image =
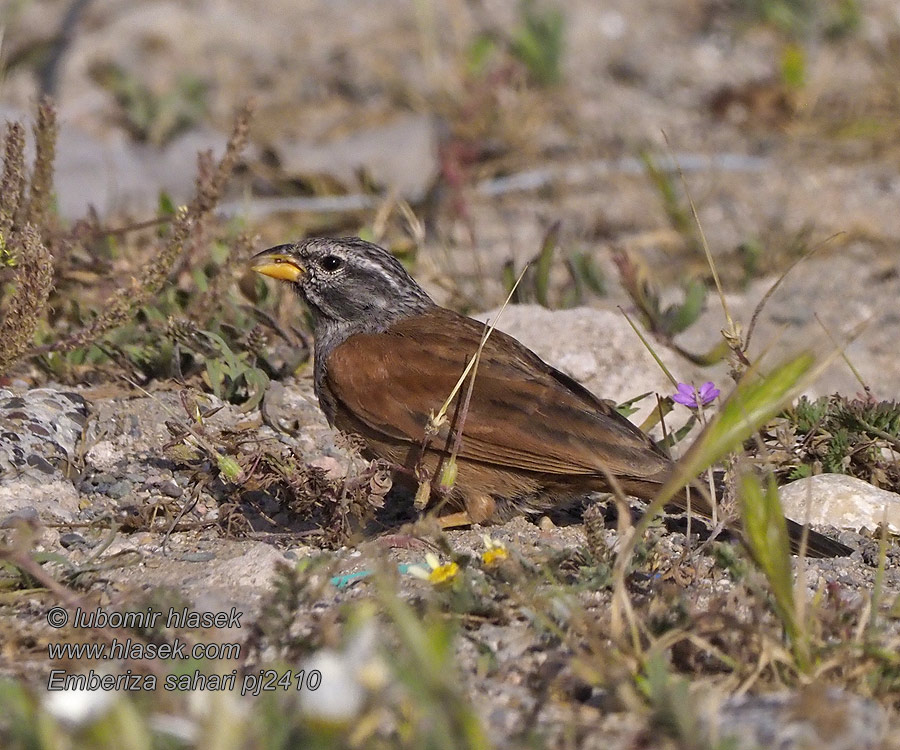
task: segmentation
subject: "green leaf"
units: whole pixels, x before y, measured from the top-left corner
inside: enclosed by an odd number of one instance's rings
[[[541,10],[536,9],[533,0],[526,0],[521,4],[522,24],[510,41],[510,53],[525,65],[534,81],[540,85],[553,85],[561,79],[561,61],[563,53],[565,18],[562,12],[556,8]]]
[[[202,331],[201,333],[206,337],[221,354],[225,361],[229,375],[234,380],[242,373],[246,366],[232,350],[222,337],[210,331]]]
[[[158,206],[158,215],[161,217],[171,217],[176,214],[177,208],[170,194],[164,190],[159,193]]]
[[[576,252],[568,260],[567,265],[569,272],[578,291],[578,297],[581,298],[583,288],[587,288],[595,294],[602,296],[606,293],[604,276],[602,271],[596,264],[592,256],[586,252]]]
[[[260,369],[256,368],[249,368],[242,374],[247,384],[249,394],[247,400],[241,407],[241,412],[247,412],[257,407],[260,403],[268,387],[270,380],[266,373]]]
[[[795,649],[795,655],[801,657],[805,656],[803,637],[795,605],[790,540],[774,477],[770,475],[764,492],[758,478],[749,472],[740,478],[739,501],[745,540],[754,559],[766,577],[774,598],[776,611]]]
[[[639,407],[634,405],[648,397],[654,395],[654,391],[649,391],[617,404],[615,408],[621,415],[627,417],[638,410]]]
[[[806,77],[806,57],[804,49],[798,44],[787,44],[782,51],[781,58],[781,76],[784,83],[790,87],[796,89],[802,88],[805,83]]]
[[[206,360],[206,371],[210,382],[210,386],[213,392],[218,398],[222,398],[222,392],[225,375],[222,361],[218,359],[210,358]]]
[[[480,77],[484,72],[491,58],[496,52],[497,44],[494,38],[488,34],[484,33],[476,36],[466,51],[465,59],[466,69],[469,76],[476,77]]]
[[[684,300],[680,305],[669,308],[664,315],[666,331],[671,334],[681,333],[695,322],[703,310],[707,294],[707,287],[702,281],[694,279],[689,284],[685,292]]]
[[[507,294],[514,289],[519,275],[516,271],[513,261],[510,260],[503,264],[502,273],[502,282],[504,290]],[[521,290],[521,285],[514,290],[511,300],[512,303],[518,303],[522,301]]]
[[[231,457],[217,453],[216,457],[217,465],[221,473],[225,476],[228,481],[234,482],[241,478],[243,471],[239,463]]]

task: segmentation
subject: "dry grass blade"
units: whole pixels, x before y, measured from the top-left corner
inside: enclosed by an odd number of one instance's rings
[[[0,373],[5,372],[30,346],[34,332],[46,306],[48,298],[53,286],[52,256],[42,242],[35,228],[28,224],[16,237],[16,287],[6,307],[5,315],[0,325]]]
[[[818,313],[814,313],[814,317],[819,324],[825,334],[828,338],[834,350],[840,350],[842,358],[850,370],[863,389],[866,395],[871,398],[872,390],[862,377],[859,371],[854,365],[844,350],[839,344],[828,328],[821,319]]]
[[[713,260],[711,250],[701,223],[697,209],[688,186],[686,178],[683,170],[672,152],[677,171],[690,207],[692,216],[697,227],[700,242],[710,268],[727,324],[727,333],[737,341],[740,340],[739,330],[736,326],[730,312],[715,262]],[[663,131],[667,146],[671,152],[671,146],[667,134]]]
[[[678,381],[667,367],[659,356],[622,306],[620,305],[618,308],[634,331],[640,340],[669,380],[673,386],[678,387]]]

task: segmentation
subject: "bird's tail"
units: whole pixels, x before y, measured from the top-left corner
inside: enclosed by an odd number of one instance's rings
[[[849,556],[853,552],[851,548],[821,533],[808,528],[807,532],[805,555],[811,558],[829,558]],[[791,545],[791,550],[795,555],[800,553],[804,530],[805,526],[786,517],[787,527]]]
[[[792,553],[800,554],[804,533],[806,534],[805,555],[811,558],[828,558],[849,556],[853,551],[850,547],[790,519],[785,517]],[[656,496],[668,477],[660,474],[651,478],[631,479],[621,479],[622,489],[629,494],[649,500]],[[692,490],[690,508],[692,513],[709,520],[713,515],[707,491],[698,486],[697,492]],[[687,493],[683,489],[671,499],[667,507],[683,512],[687,510]],[[740,524],[732,527],[746,545]],[[721,474],[717,478],[717,494],[721,487]]]

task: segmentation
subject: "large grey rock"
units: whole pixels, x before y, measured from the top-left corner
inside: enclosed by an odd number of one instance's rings
[[[69,464],[74,460],[76,445],[82,434],[88,415],[86,402],[79,394],[47,388],[29,390],[19,396],[9,390],[0,389],[0,485],[12,479],[27,480],[39,484],[69,474]]]
[[[876,487],[860,479],[841,474],[822,474],[797,480],[780,488],[780,496],[786,515],[802,523],[808,519],[810,523],[826,525],[855,530],[865,527],[873,531],[886,517],[890,532],[900,535],[900,495]]]
[[[44,388],[30,390],[18,395],[8,390],[0,389],[0,525],[7,519],[12,523],[16,513],[35,511],[41,519],[69,520],[78,510],[78,494],[68,478],[88,414],[86,402],[77,394]]]
[[[70,481],[62,479],[48,480],[40,484],[24,479],[11,479],[0,482],[0,527],[15,526],[18,518],[26,518],[35,511],[40,520],[72,520],[79,509],[79,495]]]

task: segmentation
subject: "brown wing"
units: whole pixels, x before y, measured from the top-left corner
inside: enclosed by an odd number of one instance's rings
[[[462,429],[461,459],[558,475],[599,475],[605,469],[618,477],[660,477],[671,465],[644,433],[615,411],[611,403],[597,398],[573,380],[548,365],[514,339],[495,330],[482,352],[469,411]],[[383,334],[355,334],[333,352],[327,361],[326,384],[336,401],[378,435],[421,445],[429,415],[438,411],[459,378],[469,357],[476,352],[483,332],[483,324],[438,307],[432,311],[398,323]],[[448,445],[448,426],[443,427],[433,445]],[[454,403],[448,413],[454,427],[456,410]]]

